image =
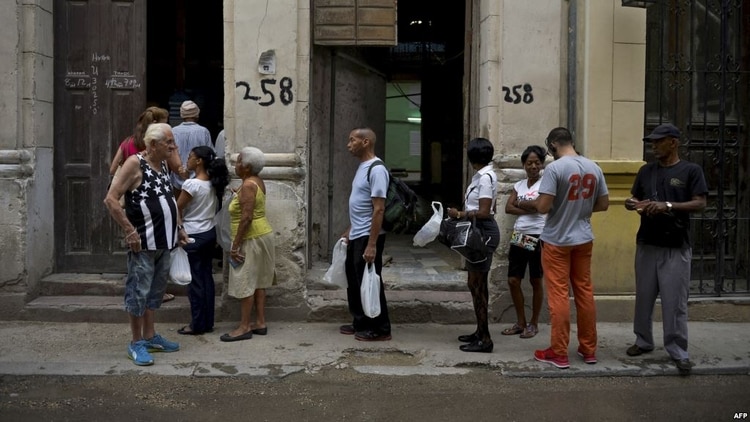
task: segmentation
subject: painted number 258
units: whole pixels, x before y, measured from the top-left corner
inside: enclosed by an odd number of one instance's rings
[[[581,175],[575,174],[569,178],[570,187],[567,198],[570,201],[574,201],[580,199],[586,199],[592,196],[596,187],[596,177],[592,174],[586,174],[581,177]]]
[[[272,78],[268,78],[260,80],[261,89],[263,96],[259,96],[251,95],[251,88],[249,83],[245,81],[236,81],[236,87],[243,87],[245,91],[243,96],[243,100],[248,100],[255,101],[260,105],[266,107],[275,103],[276,98],[273,92],[269,87],[277,84],[277,80]],[[279,99],[283,105],[287,106],[293,102],[292,81],[290,77],[283,77],[278,81],[279,91]]]

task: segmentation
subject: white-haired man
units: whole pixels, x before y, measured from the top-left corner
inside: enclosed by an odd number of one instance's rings
[[[188,237],[182,226],[176,202],[170,184],[170,174],[166,161],[176,148],[171,128],[166,123],[156,123],[149,126],[144,137],[146,150],[130,157],[123,163],[118,178],[114,180],[107,193],[104,202],[112,217],[122,230],[129,248],[127,261],[128,271],[125,288],[124,303],[129,316],[132,338],[127,349],[128,356],[137,366],[153,365],[153,359],[149,352],[173,352],[179,350],[179,344],[168,340],[156,333],[154,325],[154,313],[161,305],[167,282],[170,266],[170,250],[178,244],[183,245],[187,243]],[[125,208],[121,207],[119,200],[124,194]]]

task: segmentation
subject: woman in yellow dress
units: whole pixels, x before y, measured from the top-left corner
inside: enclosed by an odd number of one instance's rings
[[[240,299],[241,311],[241,320],[239,326],[232,331],[221,336],[220,341],[230,342],[251,339],[253,334],[262,335],[268,334],[265,318],[265,289],[273,285],[275,281],[275,244],[273,230],[266,217],[266,186],[259,174],[265,164],[265,158],[262,151],[253,147],[245,147],[239,154],[235,168],[236,173],[242,180],[242,185],[230,203],[229,210],[231,221],[232,243],[230,251],[230,265],[228,295]],[[252,325],[250,317],[254,306],[256,310],[256,325]]]

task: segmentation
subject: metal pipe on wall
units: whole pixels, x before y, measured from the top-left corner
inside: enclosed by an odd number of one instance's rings
[[[576,139],[576,120],[577,116],[576,112],[577,80],[577,45],[577,0],[571,0],[569,3],[568,18],[568,41],[567,64],[567,127],[570,131],[574,139]]]
[[[337,54],[335,48],[331,48],[330,85],[329,112],[329,133],[328,156],[328,175],[327,188],[328,210],[327,238],[325,244],[330,247],[325,248],[327,252],[331,250],[332,240],[333,214],[334,176],[334,170],[335,156],[334,152],[335,136],[335,116],[336,94],[336,60]]]

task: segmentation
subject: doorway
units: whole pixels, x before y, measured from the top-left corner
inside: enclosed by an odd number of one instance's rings
[[[222,2],[195,2],[183,0],[131,1],[100,0],[85,2],[66,0],[54,0],[55,79],[54,136],[55,271],[83,273],[126,272],[126,262],[122,234],[102,203],[109,181],[109,164],[120,142],[131,134],[140,113],[150,104],[168,108],[179,124],[179,106],[182,99],[193,99],[201,108],[201,122],[215,137],[221,129],[223,105],[223,35]]]
[[[174,126],[180,123],[179,106],[185,100],[192,100],[201,108],[199,124],[209,129],[214,140],[223,127],[223,54],[223,1],[158,0],[148,2],[147,81],[146,104],[167,108],[170,112],[170,124]]]
[[[471,56],[465,53],[465,1],[403,0],[398,2],[398,45],[391,47],[339,47],[313,46],[312,63],[310,131],[310,162],[318,164],[310,166],[310,263],[327,261],[333,244],[348,224],[347,203],[357,162],[346,151],[346,137],[353,127],[367,126],[373,128],[377,135],[376,152],[396,175],[405,180],[422,199],[422,208],[428,215],[432,212],[429,203],[434,200],[443,202],[445,207],[462,205],[464,178],[464,82],[465,60]],[[390,242],[410,242],[411,236],[392,236]]]

